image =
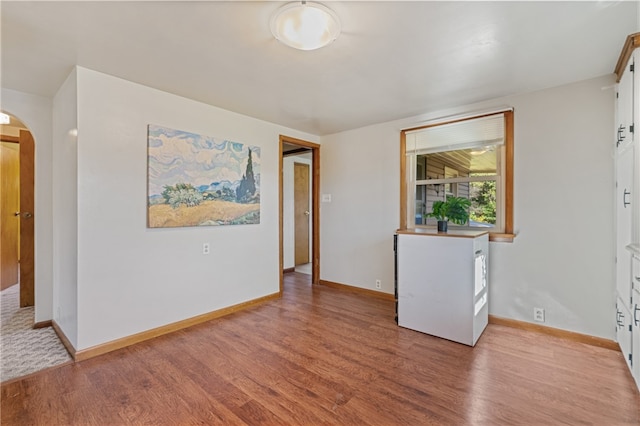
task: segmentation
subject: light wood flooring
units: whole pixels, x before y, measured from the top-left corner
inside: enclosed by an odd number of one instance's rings
[[[166,425],[199,424],[287,424],[416,425],[431,424],[472,425],[548,425],[553,424],[640,425],[640,396],[619,352],[498,325],[489,325],[474,349],[466,346],[398,327],[394,321],[393,301],[321,286],[310,286],[308,274],[286,273],[284,297],[222,318],[85,361],[42,372],[1,386],[1,425],[143,424]]]

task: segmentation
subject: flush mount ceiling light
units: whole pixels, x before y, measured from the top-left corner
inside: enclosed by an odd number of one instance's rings
[[[288,46],[301,50],[315,50],[330,44],[338,37],[341,31],[340,21],[334,11],[323,5],[315,2],[302,1],[285,4],[272,15],[270,23],[271,31],[275,38]]]

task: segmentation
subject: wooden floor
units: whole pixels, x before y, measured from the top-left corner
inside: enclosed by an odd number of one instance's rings
[[[395,326],[393,302],[308,283],[309,275],[286,273],[284,297],[238,313],[89,360],[44,372],[1,386],[1,425],[8,425],[231,424],[287,424],[420,425],[424,424],[479,425],[530,425],[551,424],[640,425],[640,398],[621,353],[535,333],[490,324],[474,349]]]

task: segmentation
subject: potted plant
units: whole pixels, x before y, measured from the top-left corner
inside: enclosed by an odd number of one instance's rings
[[[464,225],[469,219],[469,208],[471,204],[469,199],[461,197],[452,197],[447,197],[446,201],[434,201],[432,208],[432,212],[427,214],[428,217],[435,217],[438,221],[438,232],[447,232],[448,224],[448,220],[458,225]]]

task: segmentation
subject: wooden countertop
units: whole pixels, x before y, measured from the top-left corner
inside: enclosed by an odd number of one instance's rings
[[[489,231],[485,230],[450,230],[446,233],[438,232],[436,228],[410,228],[408,229],[399,229],[395,232],[398,234],[419,235],[430,236],[448,237],[469,238],[475,238],[485,234],[489,234]]]

